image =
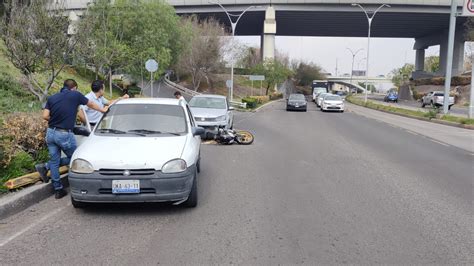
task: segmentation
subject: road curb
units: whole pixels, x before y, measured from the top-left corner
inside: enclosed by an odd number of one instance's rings
[[[49,197],[55,193],[52,188],[51,181],[50,183],[29,186],[19,191],[14,193],[8,194],[0,198],[0,220],[4,219],[18,213],[39,202]],[[65,188],[69,186],[67,175],[63,175],[61,179]]]
[[[283,100],[281,99],[277,99],[279,100],[270,101],[267,103],[266,103],[252,111],[253,112],[257,112],[263,108],[273,103],[277,102],[281,102]]]
[[[474,130],[474,125],[468,125],[452,122],[436,119],[431,119],[422,117],[412,116],[410,115],[393,112],[378,109],[360,105],[353,103],[349,102],[349,103],[360,107],[382,112],[390,114],[404,117],[418,120],[423,121],[439,124],[466,129],[470,130]]]

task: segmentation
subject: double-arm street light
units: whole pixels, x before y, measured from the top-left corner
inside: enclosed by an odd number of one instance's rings
[[[350,79],[350,84],[352,84],[353,75],[354,67],[354,62],[356,55],[360,52],[364,50],[362,49],[360,49],[355,52],[351,49],[350,48],[346,48],[352,55],[352,63]]]
[[[367,18],[368,22],[368,35],[367,52],[366,73],[365,94],[365,102],[367,102],[368,96],[368,87],[369,67],[369,62],[370,48],[371,28],[372,22],[374,18],[378,11],[384,7],[388,7],[390,8],[391,6],[387,4],[383,4],[380,6],[370,15],[362,5],[353,2],[352,6],[357,6],[361,8],[365,14]]]
[[[226,14],[228,18],[231,25],[232,33],[232,40],[234,40],[235,33],[236,27],[239,21],[244,14],[249,10],[253,8],[257,8],[259,6],[250,6],[248,7],[243,11],[239,14],[232,14],[227,11],[222,4],[218,3],[220,2],[209,1],[210,4],[214,4],[219,5]],[[232,58],[231,61],[231,79],[229,97],[229,101],[233,101],[233,97],[234,79],[234,58]],[[234,22],[233,17],[238,19]]]

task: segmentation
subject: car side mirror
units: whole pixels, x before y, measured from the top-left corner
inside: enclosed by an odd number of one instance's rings
[[[200,136],[204,135],[205,131],[205,129],[201,127],[194,127],[193,126],[192,131],[193,136]]]
[[[235,108],[231,106],[227,109],[230,111],[236,110],[235,109]]]

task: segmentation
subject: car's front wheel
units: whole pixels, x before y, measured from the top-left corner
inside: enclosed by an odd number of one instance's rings
[[[192,208],[196,207],[198,202],[197,182],[197,173],[195,173],[193,180],[192,188],[187,200],[183,204],[185,207]]]

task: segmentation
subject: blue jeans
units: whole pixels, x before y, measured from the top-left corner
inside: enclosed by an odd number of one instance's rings
[[[48,147],[50,159],[47,166],[51,173],[52,184],[55,190],[59,190],[64,189],[60,179],[60,175],[59,170],[60,166],[70,165],[69,164],[72,156],[77,147],[75,136],[72,132],[66,132],[48,128],[46,136],[46,142]],[[67,157],[61,158],[61,152],[63,152]]]

